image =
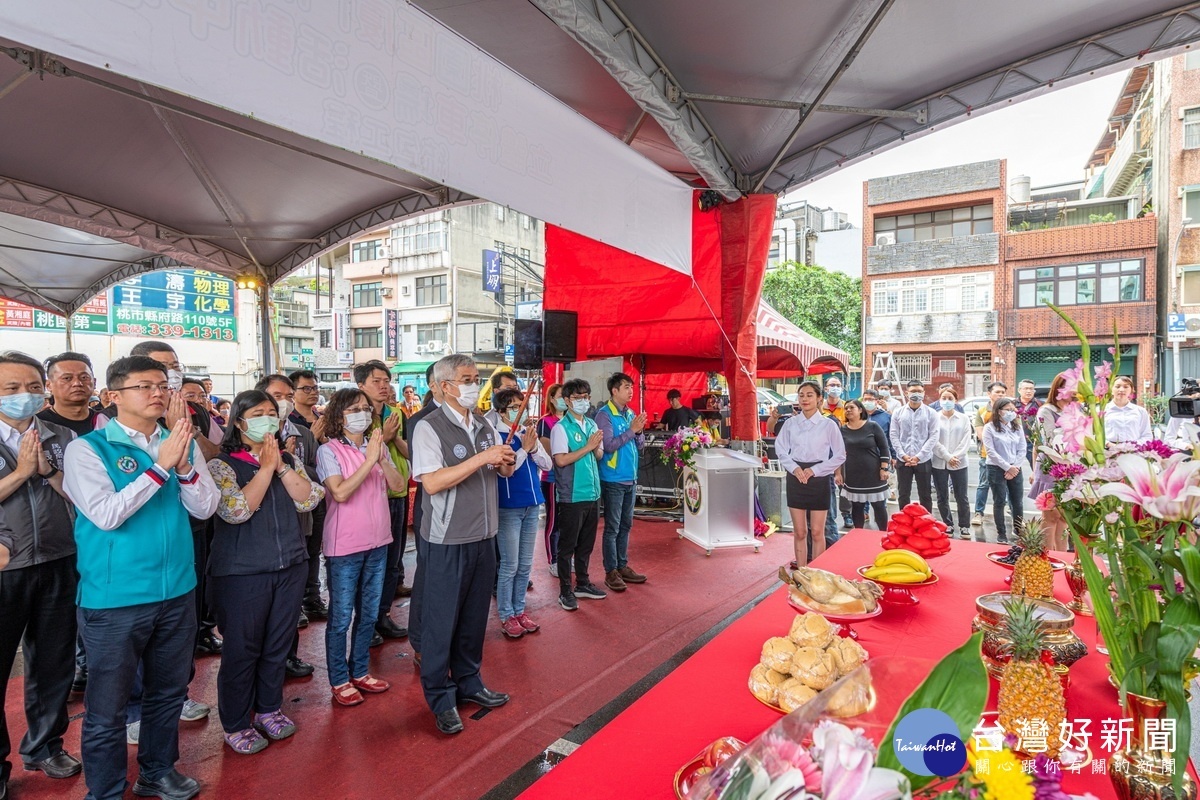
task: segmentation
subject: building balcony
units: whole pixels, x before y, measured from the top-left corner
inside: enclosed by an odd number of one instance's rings
[[[955,312],[900,315],[867,316],[864,321],[863,337],[868,346],[884,345],[972,341],[977,342],[998,340],[998,311],[984,311]]]
[[[1140,218],[1042,229],[1011,233],[1005,237],[1005,256],[1007,261],[1077,255],[1082,256],[1149,248],[1155,248],[1157,244],[1157,221],[1153,214]]]
[[[1153,335],[1157,329],[1157,312],[1154,300],[1136,302],[1099,304],[1086,306],[1071,306],[1063,308],[1094,343],[1113,342],[1114,325],[1122,338],[1143,335]],[[1005,338],[1015,341],[1061,339],[1065,341],[1077,341],[1076,333],[1052,309],[1040,307],[1013,309],[1004,312]]]
[[[383,258],[377,258],[370,260],[348,263],[343,266],[343,279],[350,280],[381,277],[385,274],[384,270],[389,264],[389,259]]]
[[[1027,231],[1124,221],[1136,218],[1142,206],[1142,198],[1137,196],[1099,198],[1092,200],[1067,202],[1063,201],[1044,201],[1009,205],[1008,229],[1010,233],[1018,233]]]
[[[1124,193],[1144,170],[1146,161],[1150,158],[1150,138],[1143,136],[1143,125],[1147,123],[1147,116],[1139,110],[1124,131],[1105,166],[1103,177],[1103,195],[1110,197]]]
[[[1000,259],[1000,234],[990,233],[943,239],[877,245],[866,249],[866,275],[878,275],[994,265],[998,264]]]

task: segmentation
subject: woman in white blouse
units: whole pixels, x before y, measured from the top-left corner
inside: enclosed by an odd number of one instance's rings
[[[1134,387],[1132,379],[1127,376],[1118,376],[1112,383],[1113,400],[1105,407],[1104,425],[1106,441],[1117,442],[1140,443],[1149,441],[1154,438],[1149,415],[1146,409],[1132,402]]]
[[[824,529],[830,501],[832,475],[847,460],[844,443],[837,421],[820,414],[821,389],[814,381],[805,381],[799,387],[797,397],[798,413],[783,422],[775,441],[778,460],[787,473],[787,502],[793,523],[796,564],[804,567],[810,560],[808,537],[812,533],[811,559],[819,555],[825,550]]]
[[[970,508],[968,500],[968,476],[967,453],[972,440],[972,426],[964,413],[954,410],[959,398],[954,389],[947,387],[940,392],[938,423],[938,439],[934,446],[932,465],[938,512],[953,536],[955,518],[951,512],[948,494],[952,485],[959,527],[959,534],[962,539],[970,539]]]
[[[983,427],[983,443],[987,451],[986,463],[989,481],[993,494],[993,512],[999,542],[1008,543],[1004,512],[1006,501],[1010,508],[1015,533],[1019,534],[1023,527],[1023,489],[1021,475],[1026,456],[1026,443],[1023,426],[1018,419],[1014,399],[1003,397],[993,403],[991,420]]]

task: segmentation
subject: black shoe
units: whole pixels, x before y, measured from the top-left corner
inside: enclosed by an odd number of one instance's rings
[[[303,610],[299,614],[297,624],[297,628],[300,629],[306,628],[310,623],[310,619]]]
[[[527,589],[528,591],[532,591],[534,589],[534,585],[531,579],[528,582]]]
[[[478,692],[474,694],[462,697],[462,701],[474,703],[486,708],[497,708],[509,702],[510,698],[508,694],[493,691],[484,687]]]
[[[1008,543],[1008,536],[1004,533],[999,533],[997,540],[1000,543]]]
[[[460,716],[457,709],[451,708],[450,710],[436,714],[435,718],[436,726],[441,733],[448,735],[452,735],[462,732],[464,727]]]
[[[607,598],[607,593],[600,589],[592,583],[588,583],[583,585],[577,585],[574,590],[575,596],[580,599],[587,599],[599,600]]]
[[[75,674],[70,690],[70,694],[85,694],[88,680],[88,674],[86,670],[78,670]],[[0,794],[0,799],[4,796]]]
[[[285,672],[288,677],[295,678],[307,677],[312,675],[315,670],[315,666],[296,657],[296,658],[289,657],[286,662],[285,668]]]
[[[151,781],[139,776],[132,789],[133,793],[138,796],[153,797],[157,796],[163,800],[189,800],[200,793],[200,783],[194,779],[183,775],[173,768],[156,781]]]
[[[302,612],[311,620],[315,620],[327,619],[329,614],[328,606],[319,599],[311,601],[306,601],[302,607]]]
[[[7,778],[0,778],[0,800],[4,800],[8,797],[7,790]]]
[[[211,631],[207,631],[198,636],[196,644],[196,650],[202,653],[218,655],[222,652],[223,644],[221,640],[214,635]]]
[[[575,596],[572,592],[569,591],[561,593],[558,601],[560,606],[565,610],[571,612],[578,610],[578,603]]]
[[[382,637],[377,631],[373,636],[369,643],[369,647],[373,648],[382,645],[384,641]]]
[[[403,639],[408,637],[408,629],[395,623],[391,618],[386,616],[379,619],[375,626],[376,633],[384,638],[391,639]]]
[[[82,770],[82,765],[80,761],[63,750],[46,760],[24,763],[24,769],[28,771],[41,771],[51,778],[67,778],[79,774]]]

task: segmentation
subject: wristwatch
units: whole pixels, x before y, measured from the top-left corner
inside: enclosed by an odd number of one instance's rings
[[[290,469],[285,463],[280,469],[276,470],[276,475],[281,477]]]
[[[50,472],[44,475],[39,472],[39,476],[46,480],[50,479],[61,471],[52,463],[50,465]]]

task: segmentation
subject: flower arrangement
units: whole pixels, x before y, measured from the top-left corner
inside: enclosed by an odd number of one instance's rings
[[[974,739],[966,743],[968,768],[948,782],[919,793],[914,797],[932,800],[1069,800],[1070,796],[1061,788],[1061,771],[1055,769],[1050,758],[1045,753],[1037,754],[1030,772],[1011,748],[1015,743],[1014,737],[1006,737],[1005,742],[998,747],[985,750],[977,748]]]
[[[695,469],[695,454],[697,450],[709,448],[715,445],[715,441],[710,433],[698,428],[685,427],[680,429],[667,439],[662,448],[661,459],[665,464],[672,465],[678,469]]]
[[[1105,408],[1110,398],[1109,381],[1120,367],[1119,342],[1114,328],[1113,362],[1090,368],[1090,342],[1075,322],[1058,307],[1050,307],[1076,331],[1084,354],[1069,374],[1058,399],[1070,401],[1060,415],[1058,436],[1039,449],[1047,458],[1046,468],[1054,481],[1053,496],[1037,504],[1053,503],[1063,514],[1078,550],[1096,552],[1108,562],[1106,575],[1091,557],[1080,560],[1099,627],[1110,656],[1109,667],[1125,706],[1127,692],[1166,702],[1166,714],[1176,720],[1178,752],[1188,753],[1191,726],[1184,686],[1200,667],[1194,655],[1200,644],[1200,552],[1195,543],[1195,520],[1200,514],[1200,462],[1157,441],[1135,444],[1106,442],[1103,421]],[[1176,758],[1174,778],[1177,794],[1181,789],[1187,758]]]

